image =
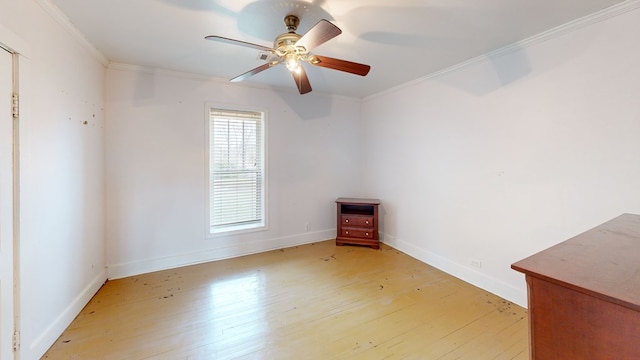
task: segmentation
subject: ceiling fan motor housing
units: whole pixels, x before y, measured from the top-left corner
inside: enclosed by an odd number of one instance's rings
[[[305,49],[301,47],[295,47],[296,42],[301,38],[301,35],[294,33],[285,33],[278,36],[274,42],[274,48],[277,54],[281,56],[288,53],[292,52],[299,53],[306,53]]]

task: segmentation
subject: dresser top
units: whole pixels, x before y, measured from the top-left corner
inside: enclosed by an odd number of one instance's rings
[[[640,215],[624,214],[592,229],[513,264],[512,268],[529,276],[538,278],[599,298],[630,308],[640,311]]]
[[[336,200],[336,203],[355,204],[380,205],[380,200],[378,199],[356,198],[347,198],[341,197]]]

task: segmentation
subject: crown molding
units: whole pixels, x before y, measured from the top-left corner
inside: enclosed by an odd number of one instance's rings
[[[151,74],[155,74],[174,77],[190,79],[194,80],[211,81],[223,83],[228,82],[228,79],[219,78],[197,73],[188,72],[159,68],[143,65],[115,62],[110,62],[107,68],[111,70],[115,70],[133,72]]]
[[[269,90],[283,93],[298,94],[297,89],[292,87],[276,87],[268,85],[255,83],[235,83],[231,82],[227,79],[215,77],[203,74],[158,68],[142,65],[114,62],[110,62],[106,70],[111,70],[146,74],[159,75],[170,77],[223,84],[229,86],[236,86],[261,90]],[[350,101],[363,102],[361,98],[346,96],[320,92],[313,92],[314,96],[319,96]]]
[[[84,35],[69,19],[60,9],[48,0],[34,0],[38,4],[73,37],[93,56],[106,67],[109,65],[109,59],[96,48]]]
[[[558,38],[566,34],[577,30],[621,15],[640,8],[640,0],[628,0],[599,11],[569,22],[525,39],[498,49],[478,57],[478,59],[497,56],[514,52],[524,48],[529,47],[553,39]]]
[[[23,56],[28,58],[31,52],[31,50],[27,42],[7,28],[0,24],[0,48],[4,49],[11,53],[17,53]]]
[[[640,0],[628,0],[599,11],[577,19],[522,40],[454,65],[397,86],[383,91],[365,98],[364,102],[387,94],[392,93],[404,88],[410,87],[428,80],[435,79],[450,73],[484,61],[488,58],[495,57],[515,52],[562,36],[566,34],[577,30],[624,14],[640,8]]]

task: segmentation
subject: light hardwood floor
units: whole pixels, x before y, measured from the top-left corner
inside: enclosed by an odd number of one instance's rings
[[[332,240],[238,258],[146,274],[107,282],[45,355],[43,359],[478,359],[528,359],[527,313],[525,309],[446,274],[385,245],[379,250],[356,246],[336,246]]]

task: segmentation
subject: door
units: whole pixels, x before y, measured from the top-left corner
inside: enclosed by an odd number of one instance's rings
[[[13,118],[11,109],[13,88],[13,69],[12,55],[0,47],[0,359],[13,359],[14,310],[13,269],[13,239],[14,235],[13,220],[13,179],[14,175],[13,166]]]

